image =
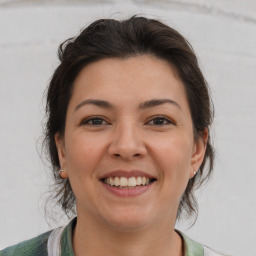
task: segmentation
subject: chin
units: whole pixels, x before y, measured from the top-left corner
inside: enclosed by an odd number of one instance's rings
[[[123,210],[125,211],[113,213],[112,211],[110,218],[107,218],[107,223],[113,228],[117,230],[124,231],[131,231],[145,227],[150,222],[149,219],[151,218],[144,213],[140,212],[136,210]]]

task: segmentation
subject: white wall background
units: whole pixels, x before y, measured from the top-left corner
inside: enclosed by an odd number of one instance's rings
[[[204,73],[211,87],[216,110],[214,133],[217,152],[215,175],[207,187],[199,191],[200,214],[197,222],[193,228],[186,230],[186,225],[180,224],[179,228],[195,239],[214,248],[227,252],[235,256],[256,255],[255,239],[256,225],[256,185],[256,70],[256,0],[217,0],[213,1],[197,0],[186,0],[174,1],[170,0],[98,1],[66,1],[60,0],[50,1],[0,0],[0,204],[0,247],[2,248],[32,237],[49,229],[44,217],[43,205],[49,182],[49,169],[42,162],[36,149],[41,147],[37,142],[42,132],[41,124],[44,112],[42,95],[58,61],[56,55],[58,45],[64,40],[74,35],[83,27],[98,18],[123,18],[137,13],[162,20],[180,31],[193,45],[198,55]]]

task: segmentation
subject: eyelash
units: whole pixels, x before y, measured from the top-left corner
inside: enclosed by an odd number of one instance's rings
[[[146,124],[158,126],[169,125],[175,125],[175,123],[171,120],[168,118],[164,116],[155,116],[149,120]],[[109,124],[110,123],[103,119],[105,118],[94,116],[96,117],[91,117],[81,121],[80,125],[86,125],[99,126],[103,125],[102,122],[105,122],[107,124]],[[102,123],[98,124],[88,123],[91,122],[96,121],[96,120],[101,122]],[[159,122],[159,118],[162,122],[161,124],[157,124],[153,122],[158,120]],[[149,123],[152,122],[154,123],[152,124]],[[164,121],[166,123],[163,123]]]
[[[155,117],[151,118],[149,122],[146,123],[148,123],[153,121],[153,122],[160,119],[164,122],[166,123],[163,124],[151,124],[157,126],[170,125],[170,124],[174,125],[175,123],[171,120],[168,118],[164,116],[153,116]]]
[[[89,122],[93,121],[92,122],[96,120],[100,120],[106,122],[108,124],[109,124],[108,122],[103,119],[105,118],[94,116],[96,117],[91,117],[84,120],[81,120],[83,121],[79,124],[84,125],[86,125],[99,126],[103,124],[92,124],[94,123],[89,124]]]

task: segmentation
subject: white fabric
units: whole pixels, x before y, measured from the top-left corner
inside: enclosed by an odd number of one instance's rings
[[[48,256],[61,256],[61,247],[60,242],[62,233],[64,229],[64,227],[59,227],[61,228],[54,229],[51,233],[48,239],[47,248],[48,252]]]
[[[229,256],[227,255],[221,254],[216,252],[209,248],[205,246],[203,246],[204,250],[204,256]]]

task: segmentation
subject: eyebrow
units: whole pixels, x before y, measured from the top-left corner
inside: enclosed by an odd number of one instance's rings
[[[85,100],[78,104],[75,108],[76,111],[78,109],[85,105],[90,104],[95,105],[102,108],[111,109],[115,107],[110,103],[106,101],[102,100],[92,99],[89,99]]]
[[[168,103],[174,105],[180,109],[181,109],[180,105],[177,102],[170,99],[151,99],[153,100],[146,101],[140,104],[139,107],[140,109],[144,109],[153,107]]]
[[[180,109],[181,109],[180,105],[176,102],[170,99],[151,99],[153,100],[146,101],[139,104],[139,109],[144,109],[151,108],[157,106],[162,105],[167,103],[172,104]],[[85,105],[90,104],[103,108],[108,109],[112,109],[115,107],[110,102],[102,100],[92,99],[87,99],[78,104],[75,108],[75,111]]]

